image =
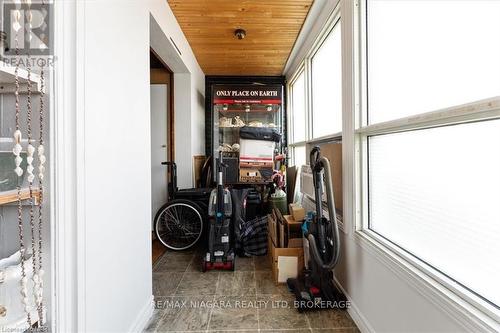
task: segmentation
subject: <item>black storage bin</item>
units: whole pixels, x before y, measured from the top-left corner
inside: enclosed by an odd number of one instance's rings
[[[259,127],[253,127],[245,126],[240,129],[240,138],[245,139],[256,140],[273,141],[278,143],[281,139],[281,136],[277,129],[273,128]]]
[[[239,180],[239,158],[237,157],[224,157],[223,162],[228,166],[225,168],[224,181],[226,183],[237,183]]]
[[[245,220],[248,221],[254,219],[262,214],[262,202],[260,193],[257,191],[252,189],[248,193],[246,199]]]

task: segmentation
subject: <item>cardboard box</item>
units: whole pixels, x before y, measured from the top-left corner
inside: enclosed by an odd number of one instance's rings
[[[246,139],[240,139],[240,162],[269,162],[273,163],[274,154],[275,146],[275,142],[271,141],[256,140]]]
[[[292,204],[289,204],[289,214],[292,215],[294,220],[297,221],[303,221],[305,218],[306,212],[305,214],[305,209],[303,208],[298,204]]]
[[[268,237],[271,243],[273,243],[275,246],[279,246],[279,226],[276,215],[274,211],[272,211],[268,216]],[[272,253],[270,247],[268,253]]]
[[[289,235],[294,235],[299,231],[299,235],[301,235],[300,227],[302,223],[294,221],[292,216],[286,215],[284,217],[278,209],[274,209],[268,216],[268,228],[269,232],[268,243],[268,252],[271,262],[273,278],[276,284],[282,284],[286,283],[286,279],[296,277],[301,274],[304,268],[304,262],[303,241],[301,236],[290,238]]]
[[[253,168],[240,168],[240,182],[265,182],[270,181],[273,173],[273,169],[271,168],[259,168],[261,169]]]
[[[279,248],[274,246],[274,245],[269,238],[269,251],[272,268],[272,275],[276,285],[285,284],[287,278],[294,278],[298,277],[302,273],[304,266],[304,261],[303,248]]]
[[[248,162],[240,161],[239,165],[241,169],[242,168],[246,168],[263,169],[261,168],[273,169],[274,165],[275,164],[271,161],[265,162]]]
[[[286,224],[286,231],[288,240],[295,238],[302,238],[302,224],[303,222],[295,220],[292,215],[284,215],[283,217]],[[287,243],[286,246],[291,247]]]
[[[301,238],[289,238],[288,241],[288,248],[303,248],[303,239]]]
[[[342,171],[342,143],[330,143],[328,144],[321,145],[321,151],[322,155],[328,158],[330,162],[333,187],[335,206],[336,210],[343,211],[343,198]]]

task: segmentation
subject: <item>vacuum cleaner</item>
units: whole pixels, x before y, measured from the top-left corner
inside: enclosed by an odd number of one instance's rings
[[[295,295],[296,300],[295,305],[299,312],[306,310],[315,310],[336,308],[345,309],[347,305],[346,298],[343,294],[333,283],[333,269],[338,262],[340,254],[340,245],[338,227],[335,210],[330,164],[328,159],[322,156],[319,147],[314,147],[310,154],[310,166],[312,171],[315,194],[315,212],[304,234],[305,238],[305,249],[309,254],[307,263],[302,275],[298,278],[289,278],[286,285]],[[323,177],[325,180],[329,220],[323,214],[322,201],[323,195]]]
[[[202,271],[217,269],[222,270],[229,270],[234,271],[235,265],[235,257],[232,240],[233,236],[231,231],[232,204],[230,191],[224,187],[224,182],[223,178],[224,170],[227,166],[223,161],[222,152],[219,152],[219,157],[216,162],[217,166],[217,187],[211,193],[209,201],[209,207],[208,211],[210,224],[208,239],[208,251],[204,257],[202,264]]]

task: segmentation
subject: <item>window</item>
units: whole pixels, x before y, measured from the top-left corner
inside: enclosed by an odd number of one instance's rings
[[[369,227],[414,255],[495,304],[500,305],[500,261],[498,257],[500,247],[500,120],[494,120],[369,137]]]
[[[315,41],[311,49],[306,55],[304,60],[288,85],[289,105],[290,114],[289,121],[289,143],[291,159],[291,165],[299,166],[307,163],[305,152],[307,143],[323,142],[335,135],[337,140],[342,130],[342,78],[340,6],[331,13],[327,22]]]
[[[292,143],[300,142],[306,140],[306,107],[305,72],[301,71],[297,78],[293,82],[291,86],[290,92],[291,96],[291,115],[293,119],[292,124],[292,137],[290,141]]]
[[[480,297],[491,305],[500,307],[500,262],[497,257],[500,252],[500,136],[500,110],[491,105],[500,104],[500,43],[493,42],[500,40],[500,1],[448,0],[444,1],[382,0],[366,0],[366,74],[367,102],[361,113],[357,134],[361,157],[362,227],[395,245],[421,262],[423,268],[440,272],[450,281],[459,284],[462,291]],[[459,106],[468,103],[468,108]]]
[[[294,161],[293,165],[298,167],[308,164],[308,163],[306,160],[306,149],[305,145],[300,145],[302,146],[297,146],[293,148],[293,161]]]
[[[313,138],[317,138],[341,132],[342,130],[342,72],[341,49],[341,25],[339,20],[330,32],[311,59],[312,77],[312,109],[313,131]]]
[[[404,1],[384,0],[369,0],[367,6],[368,89],[369,107],[368,121],[372,124],[445,108],[500,95],[500,1],[456,0],[435,0],[431,1],[411,0]]]

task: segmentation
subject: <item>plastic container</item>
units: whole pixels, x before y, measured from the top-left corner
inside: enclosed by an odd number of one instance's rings
[[[273,208],[277,208],[283,215],[288,215],[287,198],[286,196],[283,197],[270,197],[269,200],[269,211],[271,212]]]

